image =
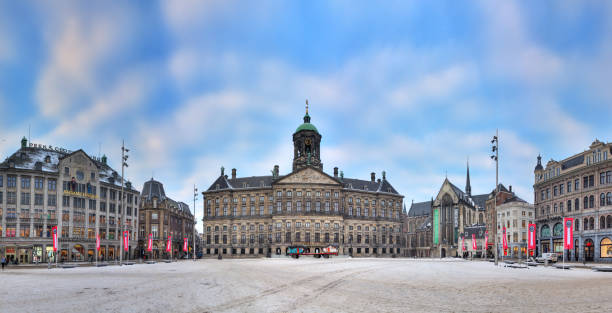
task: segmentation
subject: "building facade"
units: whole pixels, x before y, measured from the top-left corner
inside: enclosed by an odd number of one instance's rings
[[[583,261],[612,262],[612,143],[606,143],[596,140],[586,150],[560,161],[550,160],[544,168],[538,155],[537,164],[534,170],[535,180],[534,186],[535,212],[537,235],[538,255],[549,252],[563,253],[563,230],[562,219],[566,217],[574,218],[574,249],[565,253],[570,260]]]
[[[130,241],[136,243],[137,237],[139,192],[133,189],[130,182],[125,182],[125,212],[122,212],[121,197],[121,178],[116,171],[109,167],[105,156],[98,160],[79,150],[73,152],[56,147],[33,144],[28,145],[27,140],[23,137],[20,149],[0,164],[0,253],[13,262],[26,263],[54,261],[51,231],[57,225],[59,241],[59,261],[85,261],[95,259],[96,234],[100,233],[101,243],[100,260],[117,258],[120,244],[121,214],[125,213],[125,225],[130,235]],[[131,244],[129,253],[125,256],[133,256],[135,244]]]
[[[176,258],[182,258],[187,254],[191,255],[193,247],[195,220],[194,216],[191,212],[189,207],[186,203],[175,201],[166,196],[163,184],[152,179],[144,183],[141,195],[139,218],[139,231],[138,252],[139,256],[150,259],[167,258],[171,257]],[[166,252],[166,248],[168,236],[171,236],[172,247],[170,252]],[[152,251],[147,251],[149,235],[152,237]],[[183,248],[184,238],[188,238],[188,250],[186,253]]]
[[[412,257],[430,257],[432,248],[432,220],[431,216],[432,212],[433,198],[431,201],[419,202],[418,203],[412,202],[411,206],[404,219],[406,242],[406,250],[403,256]]]
[[[359,256],[385,256],[402,255],[402,205],[403,197],[391,186],[384,171],[381,179],[377,180],[373,172],[368,180],[345,178],[336,166],[332,176],[324,172],[320,152],[321,135],[311,121],[307,108],[304,121],[293,134],[294,153],[292,171],[285,175],[279,175],[279,166],[274,166],[271,176],[237,177],[236,169],[232,169],[231,177],[226,176],[223,167],[220,175],[204,193],[204,245],[203,252],[205,256],[260,256],[285,254],[289,246],[304,246],[311,251],[331,245],[337,247],[340,254]]]
[[[493,256],[494,251],[493,250],[496,246],[497,240],[497,236],[494,235],[498,232],[497,227],[498,229],[497,214],[496,205],[499,205],[503,203],[507,200],[515,196],[512,191],[512,186],[509,186],[510,190],[506,189],[504,185],[500,183],[497,188],[492,191],[485,202],[485,210],[486,230],[489,235],[488,242],[489,247],[487,247],[489,256]]]
[[[497,238],[503,238],[503,227],[506,227],[506,237],[508,248],[503,257],[520,258],[525,258],[527,253],[528,225],[534,222],[535,217],[534,206],[515,196],[505,200],[502,204],[498,204],[496,212],[497,212]],[[501,241],[497,246],[499,251],[504,251]]]

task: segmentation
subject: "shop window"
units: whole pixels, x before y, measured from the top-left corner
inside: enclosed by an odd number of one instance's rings
[[[600,249],[600,257],[603,258],[612,258],[612,240],[608,238],[605,238],[601,240]]]

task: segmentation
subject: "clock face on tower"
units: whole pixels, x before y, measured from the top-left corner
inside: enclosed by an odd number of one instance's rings
[[[311,140],[312,139],[308,138],[306,139],[305,140],[305,144],[307,145],[311,145]]]

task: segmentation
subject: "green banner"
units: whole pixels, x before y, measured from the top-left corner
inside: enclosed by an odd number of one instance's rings
[[[434,209],[433,216],[433,244],[436,245],[439,243],[439,209]]]

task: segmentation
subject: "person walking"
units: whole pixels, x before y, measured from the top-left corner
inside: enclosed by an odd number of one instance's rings
[[[2,271],[4,271],[4,270],[6,263],[6,258],[3,256],[1,260]]]

